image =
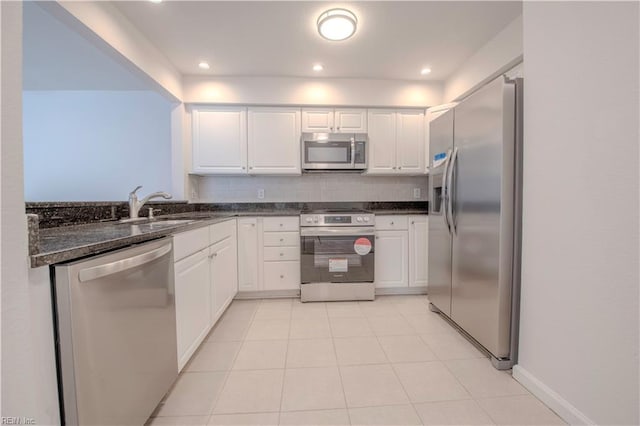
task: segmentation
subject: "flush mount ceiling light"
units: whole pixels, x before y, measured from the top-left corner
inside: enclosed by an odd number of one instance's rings
[[[431,73],[431,68],[427,67],[426,67],[422,69],[420,73],[422,74],[420,75],[429,75],[427,74]]]
[[[347,39],[355,33],[357,24],[357,19],[354,13],[348,10],[339,8],[335,8],[326,11],[320,15],[317,21],[318,33],[327,40],[335,41],[339,41]]]
[[[319,72],[323,70],[323,66],[320,64],[317,64],[313,65],[313,70],[317,72]]]
[[[150,2],[155,3],[157,4],[162,2],[162,0],[149,0]]]
[[[204,61],[202,61],[198,64],[199,68],[206,70],[210,69],[210,65],[206,62]]]

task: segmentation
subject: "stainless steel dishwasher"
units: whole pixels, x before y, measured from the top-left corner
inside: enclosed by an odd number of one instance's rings
[[[173,251],[171,237],[69,263],[56,266],[54,291],[56,300],[57,338],[61,403],[65,423],[73,425],[143,425],[178,376],[173,268]]]

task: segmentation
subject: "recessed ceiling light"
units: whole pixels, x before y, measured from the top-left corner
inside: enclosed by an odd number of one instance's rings
[[[206,62],[204,61],[202,61],[198,64],[199,68],[207,70],[210,69],[210,65]]]
[[[313,70],[317,72],[321,71],[323,70],[323,66],[320,64],[317,64],[313,65]]]
[[[420,75],[429,75],[427,74],[431,73],[431,68],[427,67],[426,67],[422,69],[420,73],[422,74]]]
[[[148,0],[151,2],[157,4],[162,2],[162,0]]]
[[[320,15],[317,21],[317,25],[320,35],[326,39],[333,41],[337,41],[344,40],[350,37],[355,33],[357,24],[357,17],[350,11],[345,9],[337,8],[328,10]]]

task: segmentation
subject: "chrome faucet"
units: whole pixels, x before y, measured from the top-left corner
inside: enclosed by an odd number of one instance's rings
[[[165,192],[155,192],[146,196],[142,200],[138,200],[136,193],[143,186],[137,186],[129,195],[129,207],[130,219],[135,219],[139,217],[138,214],[141,207],[148,201],[153,198],[158,198],[171,199],[172,195]]]

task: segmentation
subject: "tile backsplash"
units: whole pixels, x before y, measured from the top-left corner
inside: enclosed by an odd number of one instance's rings
[[[191,201],[208,202],[308,202],[330,201],[334,202],[351,201],[428,201],[428,176],[366,176],[349,173],[318,173],[294,176],[204,176],[197,179],[198,185],[197,191],[199,198]],[[414,198],[415,188],[419,189],[420,197]],[[264,198],[258,198],[259,190],[264,190]]]

